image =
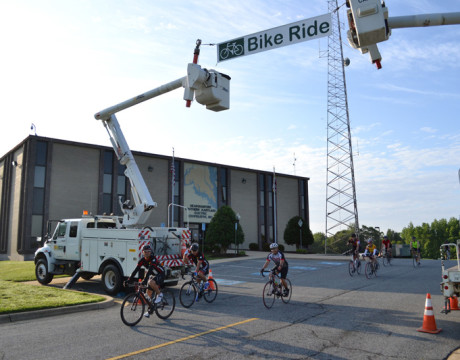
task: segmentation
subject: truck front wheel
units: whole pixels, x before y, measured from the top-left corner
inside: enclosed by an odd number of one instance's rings
[[[111,264],[105,267],[102,274],[102,279],[101,277],[103,287],[107,294],[113,296],[117,294],[120,290],[122,286],[122,277],[118,268],[115,265]]]
[[[37,281],[42,284],[45,285],[51,282],[53,278],[53,275],[48,272],[48,267],[47,260],[42,258],[37,261],[35,268],[35,273]]]

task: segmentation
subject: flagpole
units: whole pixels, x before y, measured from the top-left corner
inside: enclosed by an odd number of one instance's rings
[[[172,156],[171,173],[171,185],[172,193],[171,191],[172,196],[171,201],[171,223],[169,226],[173,227],[174,219],[174,208],[175,182],[175,164],[174,151],[174,147],[172,148],[173,152]]]
[[[273,182],[272,186],[273,192],[274,210],[274,242],[277,243],[277,225],[276,212],[277,214],[276,207],[276,184],[276,178],[275,167],[273,167]]]

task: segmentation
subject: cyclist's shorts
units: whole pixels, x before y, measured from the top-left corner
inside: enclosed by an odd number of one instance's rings
[[[165,277],[165,274],[163,273],[160,274],[152,275],[151,274],[150,279],[153,279],[158,286],[163,286]],[[152,288],[151,290],[153,290]],[[149,287],[150,289],[150,286]]]
[[[208,265],[201,267],[199,270],[199,272],[203,273],[204,275],[208,275],[209,273],[209,265]]]
[[[288,265],[285,264],[280,272],[276,269],[279,267],[275,267],[271,270],[279,274],[281,279],[286,279],[288,271]]]

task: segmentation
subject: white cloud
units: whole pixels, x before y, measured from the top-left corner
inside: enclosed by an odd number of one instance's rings
[[[422,127],[420,130],[420,131],[433,134],[434,133],[435,133],[439,130],[435,129],[434,129],[430,127]]]

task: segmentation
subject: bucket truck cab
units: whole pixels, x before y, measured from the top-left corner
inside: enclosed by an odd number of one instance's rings
[[[190,231],[186,228],[147,227],[142,229],[130,229],[117,228],[117,217],[96,217],[88,216],[78,219],[67,219],[58,221],[53,233],[46,241],[43,247],[37,250],[35,254],[36,279],[42,284],[47,284],[53,279],[54,275],[73,275],[78,271],[81,277],[87,280],[96,275],[101,275],[102,286],[109,295],[115,295],[120,291],[123,282],[132,272],[143,255],[141,250],[144,245],[150,244],[155,254],[166,270],[165,285],[177,285],[184,264],[181,255],[182,246],[190,240]]]

